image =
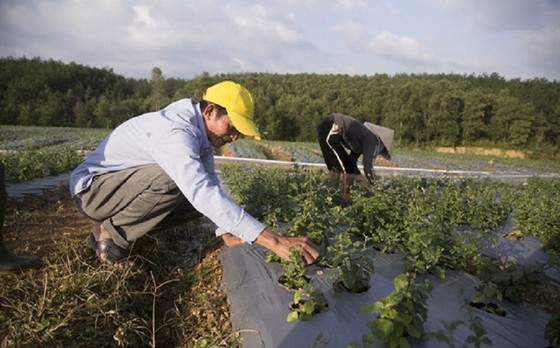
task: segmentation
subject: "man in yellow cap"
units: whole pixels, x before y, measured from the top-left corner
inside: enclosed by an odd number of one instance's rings
[[[132,118],[119,126],[101,142],[99,146],[72,173],[70,179],[70,190],[79,210],[95,222],[90,237],[90,243],[102,262],[113,265],[127,260],[132,243],[137,239],[166,221],[176,213],[193,217],[206,216],[217,225],[216,235],[222,237],[226,245],[232,246],[242,242],[260,244],[283,258],[288,258],[292,247],[299,248],[306,262],[313,263],[319,255],[316,247],[307,238],[293,238],[278,236],[238,206],[221,188],[214,166],[213,149],[235,140],[242,134],[260,139],[260,134],[253,121],[254,101],[249,91],[239,84],[229,81],[224,81],[208,88],[200,102],[194,99],[179,100],[156,112],[151,112]]]

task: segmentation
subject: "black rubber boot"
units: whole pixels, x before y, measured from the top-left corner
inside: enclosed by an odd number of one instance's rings
[[[25,269],[34,267],[39,265],[41,262],[40,258],[33,256],[21,256],[12,254],[5,249],[3,237],[3,227],[6,208],[7,194],[5,188],[4,164],[0,161],[0,271],[12,271]]]

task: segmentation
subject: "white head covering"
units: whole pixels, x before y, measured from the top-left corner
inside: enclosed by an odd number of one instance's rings
[[[383,144],[384,149],[381,153],[382,156],[389,160],[391,159],[391,157],[393,146],[393,142],[394,130],[381,126],[367,122],[364,123],[366,128],[379,138]]]

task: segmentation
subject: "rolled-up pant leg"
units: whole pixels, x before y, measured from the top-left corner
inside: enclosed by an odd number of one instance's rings
[[[131,243],[154,228],[176,209],[195,211],[174,182],[157,164],[152,164],[128,169],[116,172],[104,174],[95,177],[89,189],[77,195],[75,199],[79,209],[87,216],[93,220],[102,222],[104,227],[109,233],[116,244],[124,248],[129,248]]]

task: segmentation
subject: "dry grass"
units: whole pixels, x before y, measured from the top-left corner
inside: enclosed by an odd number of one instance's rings
[[[228,302],[220,288],[221,272],[219,257],[222,243],[214,236],[210,223],[203,219],[173,230],[141,238],[132,251],[139,261],[136,268],[116,269],[101,265],[86,241],[92,224],[77,212],[65,189],[61,189],[30,198],[22,202],[8,202],[4,232],[4,240],[7,248],[13,253],[23,255],[35,255],[41,257],[43,264],[38,268],[21,272],[0,273],[0,347],[34,346],[49,347],[111,347],[115,346],[144,347],[231,347],[236,346],[237,336],[231,333]]]

